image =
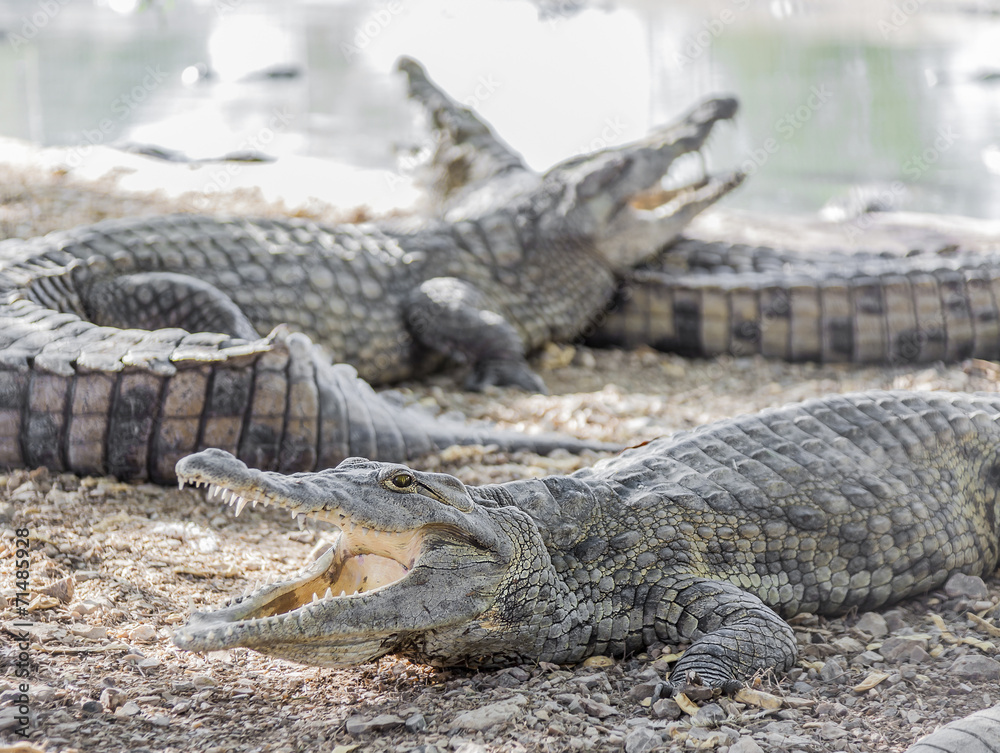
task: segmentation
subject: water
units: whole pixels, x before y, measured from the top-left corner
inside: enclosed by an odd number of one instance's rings
[[[737,126],[717,133],[709,150],[710,168],[741,166],[753,175],[728,204],[767,211],[812,212],[856,185],[874,185],[877,196],[894,208],[997,217],[1000,196],[1000,6],[936,4],[911,0],[890,3],[723,0],[674,2],[627,0],[590,5],[561,0],[533,4],[522,0],[428,0],[255,2],[251,0],[177,0],[136,10],[133,0],[5,0],[0,12],[0,135],[83,149],[94,143],[148,142],[198,157],[254,148],[296,165],[342,164],[391,170],[404,146],[427,146],[392,64],[400,54],[413,55],[455,98],[473,105],[538,170],[572,154],[637,138],[711,94],[735,93],[744,106]],[[298,188],[307,191],[318,168],[303,167],[297,174]],[[265,69],[298,75],[262,77]],[[357,190],[378,191],[378,183]]]

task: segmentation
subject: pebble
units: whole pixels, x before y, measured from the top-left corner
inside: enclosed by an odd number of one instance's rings
[[[945,593],[951,598],[963,597],[973,599],[986,599],[989,594],[987,586],[983,579],[978,576],[973,576],[960,573],[956,573],[949,578],[944,587]]]
[[[855,654],[863,652],[866,649],[864,645],[854,638],[847,636],[832,640],[830,644],[841,653],[848,654]]]
[[[10,706],[12,707],[0,708],[0,731],[4,731],[19,726],[20,724],[16,717],[20,715],[17,707]]]
[[[130,640],[135,642],[146,643],[154,641],[157,637],[157,631],[152,625],[144,624],[136,627],[129,631],[128,636]]]
[[[829,658],[824,664],[820,672],[820,678],[826,682],[838,682],[845,681],[845,677],[847,670],[846,665],[841,657],[835,656]]]
[[[683,713],[678,704],[671,697],[658,700],[652,704],[651,711],[652,716],[657,719],[676,720],[680,718]]]
[[[526,705],[527,699],[523,696],[514,696],[522,700],[520,702],[510,699],[462,712],[453,721],[452,728],[470,731],[482,731],[508,721],[518,714],[520,706]]]
[[[619,710],[608,704],[600,702],[592,698],[581,697],[579,700],[580,705],[585,713],[589,716],[601,719],[611,716],[620,714]]]
[[[855,628],[862,631],[873,638],[881,638],[889,634],[889,629],[885,617],[877,612],[866,612],[859,617],[855,624]]]
[[[137,703],[133,701],[128,701],[118,708],[115,712],[116,715],[121,716],[134,716],[140,714],[141,710]]]
[[[878,650],[879,654],[887,661],[894,662],[917,663],[930,658],[926,651],[928,644],[927,639],[904,636],[893,636],[886,639]]]
[[[729,748],[729,753],[764,753],[763,749],[753,738],[748,735],[741,735]]]
[[[107,638],[107,632],[106,628],[102,626],[86,625],[70,625],[67,629],[70,634],[90,640],[101,640]]]
[[[1000,661],[978,654],[970,654],[957,658],[950,667],[946,670],[948,674],[965,679],[977,681],[1000,681]]]
[[[126,694],[117,688],[109,687],[103,690],[100,696],[100,702],[104,708],[114,711],[126,702]]]
[[[405,726],[408,731],[413,732],[419,732],[425,730],[428,726],[425,717],[419,712],[408,717],[405,721]]]
[[[715,703],[710,703],[699,708],[692,718],[692,722],[696,725],[705,726],[714,726],[719,724],[726,719],[727,715],[720,705]]]
[[[104,707],[101,702],[93,700],[86,700],[81,706],[82,711],[86,713],[103,713]]]
[[[390,714],[381,714],[369,720],[359,716],[353,716],[348,718],[345,724],[346,731],[353,736],[357,736],[366,733],[376,731],[382,731],[399,727],[404,726],[405,722],[401,717]]]
[[[647,727],[637,727],[627,734],[624,741],[624,748],[627,753],[646,753],[662,746],[663,741],[659,733]]]

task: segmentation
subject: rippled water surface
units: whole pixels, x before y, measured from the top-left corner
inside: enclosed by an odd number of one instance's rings
[[[519,0],[478,0],[279,2],[174,0],[136,8],[132,0],[5,0],[0,15],[0,135],[84,148],[93,143],[144,142],[198,157],[254,148],[279,158],[306,155],[364,167],[391,168],[403,147],[427,145],[392,67],[399,54],[414,55],[455,98],[473,105],[538,169],[575,153],[637,138],[653,125],[670,120],[703,96],[734,92],[743,102],[739,122],[714,136],[709,155],[712,168],[740,166],[753,174],[730,204],[758,209],[811,212],[856,186],[871,186],[873,195],[896,208],[997,217],[1000,196],[1000,10],[985,3],[916,2],[873,3],[722,0],[715,2],[523,2]]]

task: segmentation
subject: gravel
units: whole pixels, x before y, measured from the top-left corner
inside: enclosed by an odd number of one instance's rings
[[[395,752],[715,750],[732,753],[771,751],[899,751],[937,726],[1000,702],[1000,580],[955,578],[939,591],[913,598],[888,611],[825,618],[803,614],[791,620],[800,648],[800,663],[782,678],[762,676],[753,691],[730,698],[693,693],[685,703],[652,697],[656,684],[669,670],[673,646],[655,646],[634,658],[608,657],[579,666],[529,665],[490,672],[425,667],[392,657],[349,670],[302,667],[240,649],[197,656],[174,648],[168,637],[193,609],[211,609],[269,574],[293,574],[326,530],[304,537],[278,512],[250,508],[238,519],[197,492],[17,470],[0,481],[0,738],[11,735],[18,678],[14,677],[13,530],[31,528],[32,656],[30,700],[35,748],[50,751],[380,751]],[[634,443],[724,417],[827,393],[869,388],[996,390],[996,366],[973,361],[947,367],[875,368],[774,363],[759,359],[690,360],[649,350],[622,352],[563,346],[538,355],[535,362],[553,393],[545,397],[498,389],[478,396],[457,391],[461,375],[445,374],[396,388],[401,399],[522,430],[561,431],[595,439]],[[106,217],[184,209],[157,196],[122,196],[112,181],[79,185],[64,171],[22,171],[0,164],[0,235],[28,235]],[[597,455],[490,453],[480,448],[452,448],[419,464],[476,484],[571,471],[595,461]],[[288,211],[241,195],[231,210],[276,215]],[[346,213],[316,204],[309,215],[334,222]]]

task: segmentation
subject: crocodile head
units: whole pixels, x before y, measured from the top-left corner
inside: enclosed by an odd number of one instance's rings
[[[477,504],[461,481],[449,475],[419,472],[406,467],[353,458],[322,472],[284,475],[251,469],[225,451],[209,450],[181,459],[176,468],[180,483],[208,487],[210,497],[219,496],[240,511],[247,503],[281,506],[292,513],[328,522],[340,529],[332,546],[290,580],[267,585],[215,612],[195,613],[172,638],[178,647],[196,651],[220,650],[241,646],[289,660],[321,666],[340,666],[364,662],[391,652],[437,664],[463,663],[476,656],[480,645],[502,654],[505,638],[496,641],[492,635],[511,621],[501,617],[503,596],[524,573],[513,573],[510,564],[535,548],[546,551],[530,518],[518,509]],[[516,631],[503,631],[508,642],[517,639]]]
[[[669,177],[675,162],[684,155],[697,154],[705,171],[702,150],[716,123],[734,118],[739,104],[735,98],[715,98],[701,103],[673,124],[657,129],[639,141],[572,158],[551,168],[545,175],[535,198],[547,207],[540,213],[539,228],[543,237],[556,239],[581,235],[592,242],[615,271],[624,272],[652,256],[676,238],[696,215],[742,183],[745,174],[738,171],[718,176],[704,174],[691,184],[667,190],[660,183]]]

